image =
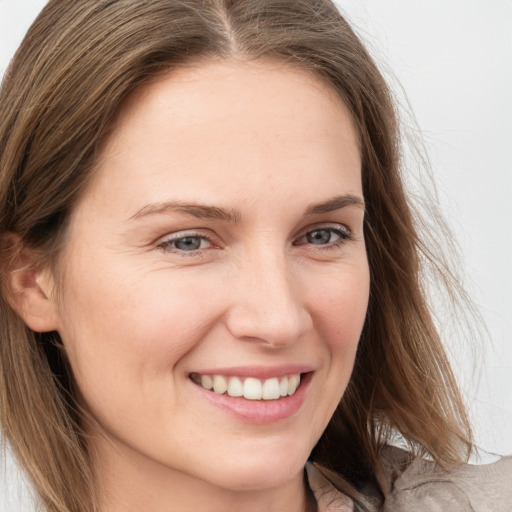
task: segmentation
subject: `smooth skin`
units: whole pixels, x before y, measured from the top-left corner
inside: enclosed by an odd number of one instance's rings
[[[102,512],[221,512],[297,512],[305,510],[303,466],[338,404],[349,381],[368,303],[369,275],[363,232],[364,204],[358,141],[348,109],[326,84],[302,70],[276,62],[258,61],[247,63],[219,61],[176,69],[134,93],[123,105],[112,132],[101,148],[94,179],[73,210],[58,277],[48,269],[34,274],[36,286],[28,287],[29,277],[19,277],[20,309],[28,325],[37,330],[57,330],[61,335],[76,380],[91,418],[86,427],[90,434],[97,481],[102,495]],[[312,374],[299,410],[285,419],[254,424],[204,399],[207,392],[192,381],[189,374],[206,369],[241,367],[278,368],[284,365],[306,365]]]

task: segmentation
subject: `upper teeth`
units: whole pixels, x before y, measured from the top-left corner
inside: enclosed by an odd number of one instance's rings
[[[211,390],[218,394],[227,394],[232,397],[243,397],[250,400],[275,400],[281,397],[294,395],[300,383],[300,374],[294,374],[279,378],[276,377],[264,380],[251,377],[244,378],[240,377],[225,377],[221,375],[202,375],[192,374],[192,380],[206,389]]]

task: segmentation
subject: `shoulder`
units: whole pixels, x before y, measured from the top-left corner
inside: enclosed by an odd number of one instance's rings
[[[371,512],[512,512],[512,457],[503,457],[493,464],[477,465],[462,465],[449,471],[444,470],[431,462],[421,458],[412,459],[409,453],[398,448],[388,447],[384,450],[382,461],[387,477],[388,492],[383,504],[381,496],[370,491],[366,496],[369,505],[362,509]],[[307,469],[310,487],[318,504],[310,509],[320,512],[355,512],[361,510],[360,507],[323,477],[313,465],[308,464]]]
[[[454,509],[458,512],[510,512],[512,508],[512,457],[503,457],[498,461],[491,464],[481,465],[462,465],[449,471],[444,470],[425,460],[418,458],[412,461],[403,471],[396,475],[391,485],[391,491],[384,503],[383,512],[409,512],[413,510],[420,512],[443,512]]]

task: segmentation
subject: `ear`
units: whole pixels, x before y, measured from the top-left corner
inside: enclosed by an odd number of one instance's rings
[[[39,259],[36,252],[23,247],[17,249],[13,255],[6,273],[6,285],[7,299],[12,307],[20,316],[29,328],[37,332],[50,332],[58,329],[59,323],[58,309],[54,291],[55,290],[54,281],[49,269],[41,268]]]

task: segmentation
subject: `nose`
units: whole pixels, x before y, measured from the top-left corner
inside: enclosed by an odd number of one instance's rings
[[[226,322],[229,331],[235,338],[259,342],[270,347],[284,347],[299,341],[312,326],[312,319],[305,300],[305,291],[296,270],[287,259],[285,254],[277,254],[273,251],[261,250],[241,262],[231,279],[228,287],[231,298]]]

